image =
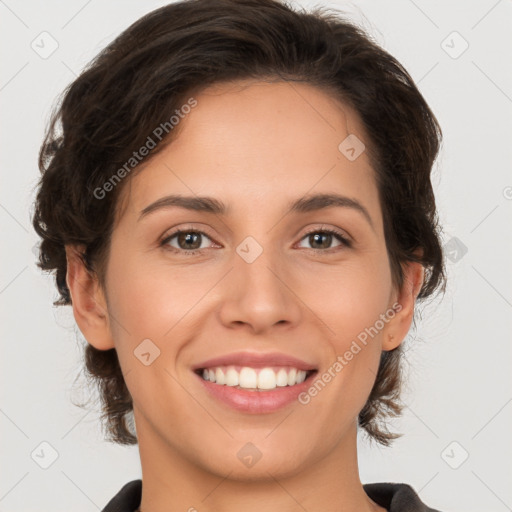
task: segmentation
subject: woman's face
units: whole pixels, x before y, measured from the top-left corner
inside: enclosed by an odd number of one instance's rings
[[[357,416],[367,400],[376,376],[381,352],[398,346],[410,326],[392,307],[401,298],[392,285],[375,176],[363,145],[368,139],[354,111],[335,102],[321,90],[305,84],[246,82],[212,87],[195,97],[197,104],[181,121],[179,137],[130,179],[122,193],[122,212],[113,232],[106,276],[106,303],[108,318],[104,336],[87,336],[90,342],[103,349],[115,346],[133,403],[141,456],[185,461],[215,474],[237,478],[293,474],[354,444]],[[244,387],[262,386],[276,389],[253,391],[206,381],[195,371],[210,360],[233,356],[232,360],[206,363],[218,378],[242,379]],[[301,366],[317,371],[301,384],[284,385]],[[304,201],[318,195],[340,196],[340,202]],[[190,198],[173,204],[164,200],[167,196]],[[225,211],[213,210],[211,201],[199,207],[206,196]],[[173,236],[178,228],[186,233]]]

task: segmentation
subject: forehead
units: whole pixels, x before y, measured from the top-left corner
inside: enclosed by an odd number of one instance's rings
[[[193,96],[198,104],[180,120],[178,136],[134,175],[124,191],[128,214],[137,215],[149,203],[168,193],[217,197],[236,210],[249,209],[267,210],[309,193],[330,192],[334,191],[358,198],[366,197],[369,210],[375,209],[377,196],[374,174],[369,157],[369,142],[360,118],[354,110],[323,90],[311,85],[297,82],[265,82],[254,80],[246,80],[213,85]],[[347,158],[347,140],[358,151],[366,147],[356,159]],[[374,211],[372,216],[379,216],[379,211]]]

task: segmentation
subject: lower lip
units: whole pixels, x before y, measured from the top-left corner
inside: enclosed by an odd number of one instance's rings
[[[306,380],[299,384],[291,386],[278,387],[271,390],[254,391],[239,389],[231,386],[223,385],[219,385],[205,380],[195,372],[195,374],[205,388],[212,396],[236,410],[253,414],[259,414],[270,413],[284,407],[297,400],[299,394],[303,392],[310,386],[312,380],[317,372],[313,372]]]

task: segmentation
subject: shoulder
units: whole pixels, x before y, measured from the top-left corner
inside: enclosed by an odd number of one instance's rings
[[[421,501],[418,495],[410,485],[403,483],[387,483],[374,483],[364,484],[363,487],[368,496],[379,505],[385,508],[390,512],[442,512],[429,507]]]
[[[108,503],[102,510],[102,512],[133,512],[140,506],[142,491],[142,480],[138,479],[126,483],[112,499]]]
[[[371,499],[381,506],[385,508],[390,512],[442,512],[429,507],[421,501],[418,495],[410,485],[403,483],[370,483],[363,485],[364,490]],[[142,480],[138,479],[126,483],[112,499],[108,503],[101,512],[133,512],[140,506],[142,487]]]

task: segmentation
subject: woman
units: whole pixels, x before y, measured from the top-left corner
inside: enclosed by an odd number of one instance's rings
[[[426,298],[444,285],[444,269],[430,172],[440,145],[441,131],[431,111],[404,68],[354,25],[329,12],[300,13],[277,1],[192,0],[164,6],[138,20],[105,49],[71,85],[54,116],[40,155],[41,177],[33,223],[42,240],[40,267],[55,272],[61,305],[71,304],[78,326],[88,342],[85,354],[86,368],[100,388],[109,438],[118,444],[139,444],[143,479],[126,484],[103,511],[223,510],[431,511],[407,483],[360,483],[356,444],[358,428],[385,446],[398,436],[386,429],[386,417],[400,414],[401,345],[411,326],[417,300]]]

